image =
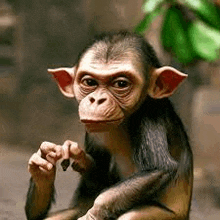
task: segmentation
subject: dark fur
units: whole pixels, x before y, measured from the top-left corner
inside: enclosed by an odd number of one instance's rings
[[[143,186],[138,195],[133,200],[123,201],[126,205],[115,205],[114,210],[106,211],[104,219],[115,219],[121,214],[133,208],[146,204],[160,207],[162,209],[172,212],[171,210],[159,202],[154,199],[162,194],[164,189],[169,185],[171,181],[181,178],[189,182],[192,175],[193,162],[192,153],[189,144],[188,139],[181,121],[175,112],[170,102],[167,98],[157,100],[147,97],[144,102],[134,114],[124,122],[128,129],[128,135],[130,135],[133,153],[133,159],[139,171],[127,180],[122,179],[111,155],[105,147],[98,144],[86,133],[85,142],[86,152],[92,156],[95,162],[93,166],[88,172],[82,175],[82,179],[76,192],[72,203],[72,207],[79,207],[79,215],[83,214],[92,206],[95,199],[101,192],[109,188],[122,185],[129,188],[129,183],[132,189],[136,190],[135,182],[140,177],[149,177],[153,173],[160,171],[164,171],[164,176],[155,181],[155,186],[153,185],[148,189],[149,185]],[[133,52],[142,63],[147,82],[149,78],[149,69],[152,67],[159,67],[161,66],[152,47],[141,37],[137,35],[125,32],[121,32],[117,34],[103,34],[91,42],[79,56],[77,65],[85,53],[92,48],[98,47],[94,50],[96,58],[107,62],[116,58],[120,55],[127,52]]]
[[[79,65],[80,61],[83,56],[88,50],[93,49],[95,53],[95,57],[94,58],[102,60],[107,63],[112,60],[116,59],[120,59],[120,58],[124,53],[129,52],[135,53],[139,57],[137,57],[143,65],[143,69],[148,80],[149,77],[149,69],[152,67],[158,68],[162,66],[161,65],[152,46],[141,36],[130,32],[122,31],[117,33],[104,33],[95,37],[95,38],[91,40],[85,48],[79,55],[76,64]]]
[[[35,204],[32,202],[33,200],[32,196],[34,195],[36,188],[35,184],[31,177],[29,184],[29,188],[28,190],[26,203],[25,208],[25,212],[28,220],[40,220],[44,219],[47,215],[48,212],[51,207],[52,203],[55,203],[55,188],[53,184],[53,188],[51,196],[51,201],[48,205],[44,212],[40,213],[39,213],[38,217],[33,219],[31,216],[32,216],[32,208]]]
[[[168,186],[170,181],[178,178],[182,178],[187,180],[192,173],[192,163],[193,159],[187,136],[184,129],[181,121],[175,112],[169,100],[168,99],[156,100],[148,97],[139,110],[130,117],[126,123],[129,129],[133,150],[133,157],[135,164],[139,167],[139,172],[130,178],[133,178],[144,175],[149,175],[153,172],[161,170],[169,174],[169,178],[162,183],[159,189],[155,188],[151,194],[146,192],[144,198],[145,202],[136,198],[135,207],[139,206],[141,204],[153,204],[165,209],[168,209],[162,204],[154,201],[154,196],[156,197]],[[111,156],[104,146],[98,146],[87,133],[85,143],[87,152],[94,158],[96,164],[82,179],[81,183],[78,188],[73,204],[76,206],[81,203],[82,198],[94,199],[104,190],[116,184],[122,183],[123,181],[117,171],[117,167],[111,159]],[[177,148],[178,154],[173,158],[169,150],[171,148]],[[128,210],[120,210],[122,213]]]

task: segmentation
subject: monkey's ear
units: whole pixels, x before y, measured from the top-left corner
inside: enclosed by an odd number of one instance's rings
[[[67,97],[72,98],[74,97],[73,86],[75,70],[75,67],[71,68],[64,68],[48,69],[48,73],[53,75],[53,76],[57,83],[61,92]]]
[[[159,99],[171,96],[175,91],[183,80],[188,77],[187,76],[187,75],[179,71],[172,67],[166,66],[159,68],[153,70],[151,77],[148,93],[152,98]]]

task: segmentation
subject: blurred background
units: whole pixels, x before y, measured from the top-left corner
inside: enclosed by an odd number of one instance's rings
[[[103,31],[112,31],[126,29],[131,31],[135,29],[143,33],[154,47],[163,65],[171,65],[184,72],[189,74],[188,80],[183,84],[179,90],[172,98],[173,103],[185,126],[193,148],[195,164],[195,171],[194,197],[197,202],[195,215],[193,219],[219,219],[220,211],[220,86],[220,61],[217,56],[207,58],[197,55],[193,58],[181,57],[181,49],[167,48],[164,42],[162,29],[165,25],[163,13],[158,13],[153,20],[146,21],[152,14],[153,9],[149,12],[149,7],[145,4],[145,11],[142,4],[152,1],[135,0],[68,0],[64,1],[58,0],[0,0],[0,175],[1,179],[0,188],[0,219],[5,220],[10,219],[25,220],[24,207],[29,178],[27,167],[28,158],[39,148],[40,143],[46,140],[59,144],[68,139],[79,142],[83,146],[84,128],[80,125],[77,113],[77,102],[64,98],[47,72],[47,68],[73,65],[79,53],[93,36]],[[79,176],[68,171],[63,174],[58,166],[57,181],[57,202],[53,209],[67,208],[71,196],[71,190],[75,189]],[[209,33],[211,40],[204,38],[198,46],[206,49],[205,53],[210,51],[213,39],[219,48],[220,35]],[[194,21],[195,17],[190,10],[184,11],[181,4],[177,8],[179,15],[189,22]],[[219,8],[219,1],[196,0],[197,3],[210,2],[214,7]],[[182,32],[178,28],[184,23],[180,22],[175,26],[176,34]],[[191,37],[199,37],[191,28]],[[170,25],[166,34],[173,33]],[[163,5],[162,8],[171,8],[171,5]],[[158,0],[158,4],[170,2]],[[182,45],[178,41],[176,45]],[[157,4],[154,8],[159,9]]]

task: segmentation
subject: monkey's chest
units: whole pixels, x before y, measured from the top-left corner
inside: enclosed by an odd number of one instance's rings
[[[112,162],[117,169],[117,172],[118,170],[120,176],[124,179],[129,177],[135,173],[136,171],[137,173],[137,168],[133,162],[133,160],[127,155],[114,155],[112,158]]]
[[[136,172],[137,168],[133,161],[133,153],[128,136],[126,135],[122,132],[116,129],[116,130],[110,132],[95,134],[94,136],[97,142],[101,146],[107,150],[111,155],[112,158],[111,163],[113,167],[116,167],[119,173],[122,178],[126,178],[130,176]]]

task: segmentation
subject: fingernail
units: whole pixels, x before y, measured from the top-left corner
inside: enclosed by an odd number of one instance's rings
[[[50,170],[54,167],[53,166],[52,164],[48,164],[47,166],[48,170]]]

